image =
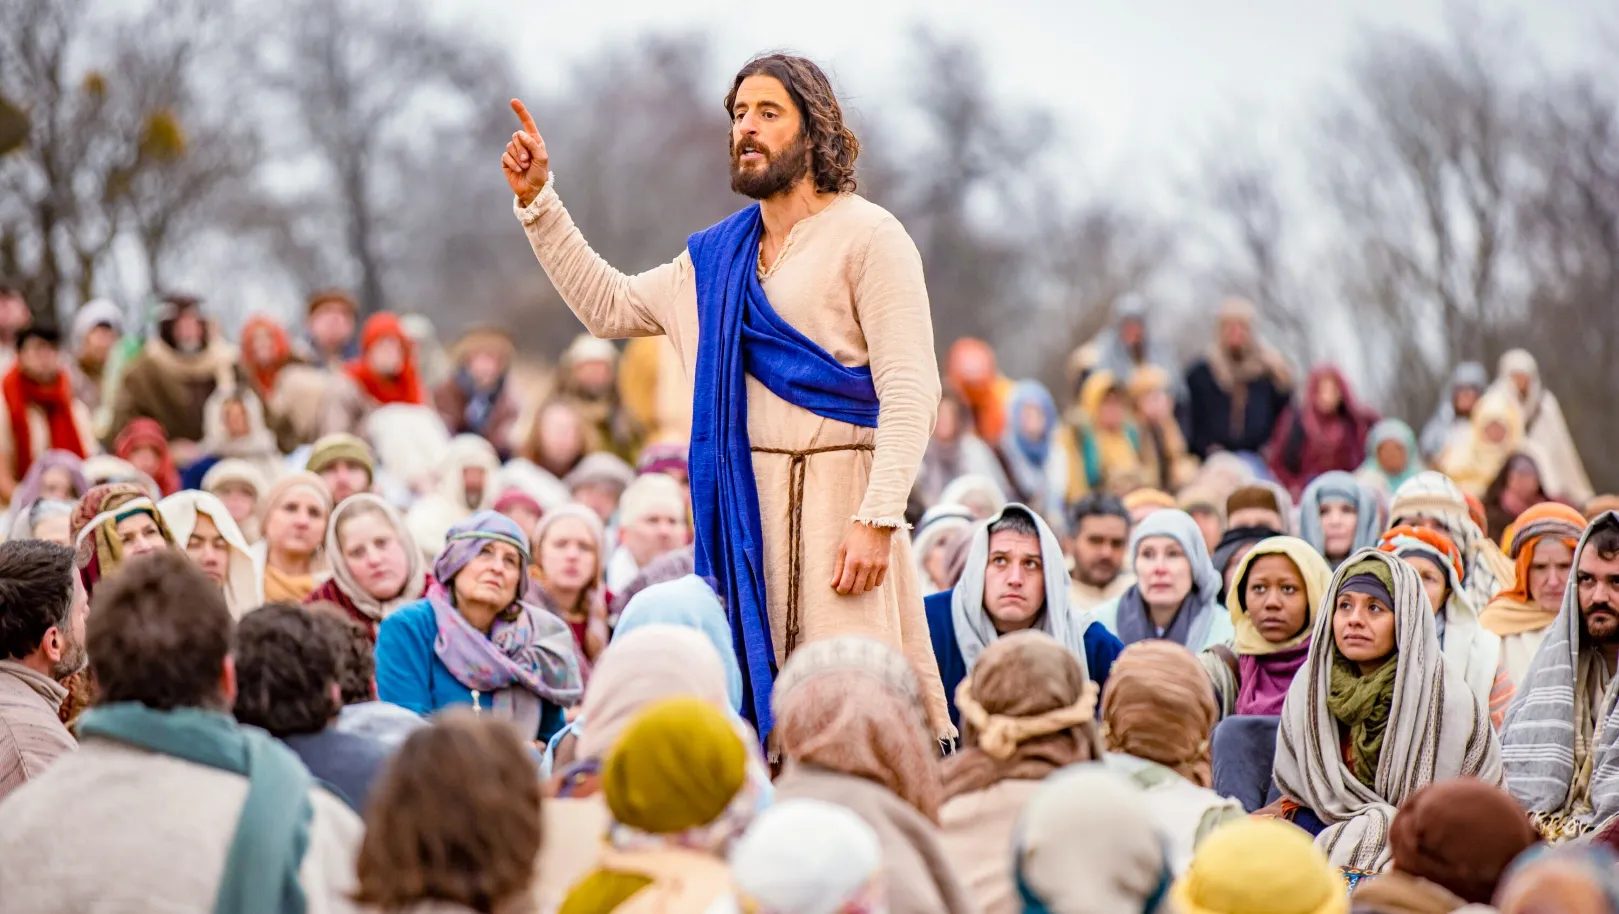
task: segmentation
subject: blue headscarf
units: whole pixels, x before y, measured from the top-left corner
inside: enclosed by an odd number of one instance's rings
[[[732,633],[723,607],[713,590],[701,577],[694,574],[676,580],[649,586],[632,598],[621,615],[613,635],[615,640],[630,631],[653,624],[673,625],[698,630],[711,642],[725,669],[728,695],[734,709],[741,711],[743,698],[742,675],[732,644]]]
[[[1048,458],[1052,441],[1055,433],[1058,414],[1053,398],[1044,386],[1034,381],[1025,381],[1016,384],[1009,399],[1006,430],[1009,437],[1025,460],[1037,466],[1043,466]],[[1025,407],[1032,404],[1039,407],[1045,418],[1045,431],[1039,439],[1027,437],[1022,428],[1021,416]]]
[[[1323,505],[1330,501],[1343,501],[1353,506],[1357,514],[1355,534],[1352,543],[1340,560],[1364,548],[1377,546],[1384,526],[1381,509],[1375,495],[1348,473],[1341,471],[1330,471],[1319,476],[1306,487],[1300,500],[1299,517],[1299,537],[1324,557],[1326,545],[1320,515]]]
[[[1421,454],[1415,434],[1409,425],[1398,419],[1388,418],[1380,421],[1371,428],[1366,441],[1366,458],[1357,470],[1357,474],[1374,474],[1385,479],[1390,493],[1396,490],[1406,481],[1423,469]],[[1389,441],[1400,443],[1406,450],[1406,465],[1395,473],[1385,472],[1377,458],[1377,451],[1380,445]]]

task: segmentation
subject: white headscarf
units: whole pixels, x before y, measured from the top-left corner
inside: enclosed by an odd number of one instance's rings
[[[811,798],[778,801],[758,817],[732,851],[730,861],[740,896],[747,910],[775,914],[839,914],[846,911],[879,911],[887,909],[882,885],[883,853],[876,832],[858,815],[845,807]]]
[[[199,515],[207,515],[229,547],[230,552],[224,589],[227,606],[237,618],[263,605],[264,598],[262,569],[238,525],[221,500],[207,492],[187,489],[167,497],[157,503],[157,508],[171,532],[177,547],[183,549],[197,526]]]
[[[912,542],[912,555],[919,583],[926,597],[938,591],[927,570],[927,558],[932,549],[947,537],[966,530],[978,521],[966,506],[941,503],[925,512],[916,527]]]

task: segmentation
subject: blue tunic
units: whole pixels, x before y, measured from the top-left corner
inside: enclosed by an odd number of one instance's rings
[[[401,608],[385,618],[379,627],[375,652],[378,698],[426,716],[444,707],[473,704],[473,692],[458,681],[433,650],[439,629],[431,604],[424,598]],[[539,731],[532,738],[546,741],[564,725],[564,716],[561,707],[542,699],[542,716]],[[492,707],[492,694],[479,694],[477,703],[486,710]]]
[[[944,689],[951,721],[960,729],[960,721],[954,698],[957,688],[967,676],[968,670],[956,636],[952,605],[952,591],[947,590],[925,597],[924,602],[930,636]],[[1124,647],[1119,639],[1099,623],[1092,621],[1083,634],[1087,667],[1091,677],[1100,688],[1105,686],[1112,664]]]

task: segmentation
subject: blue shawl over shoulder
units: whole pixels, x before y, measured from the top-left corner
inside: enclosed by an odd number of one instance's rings
[[[695,274],[698,325],[698,345],[689,468],[696,537],[696,574],[713,577],[726,604],[735,651],[744,674],[743,711],[764,738],[771,728],[770,695],[776,669],[766,593],[761,522],[748,428],[745,375],[751,375],[779,398],[824,418],[870,428],[877,426],[878,400],[869,367],[847,368],[780,317],[769,304],[757,275],[762,223],[757,203],[690,237],[688,247]]]

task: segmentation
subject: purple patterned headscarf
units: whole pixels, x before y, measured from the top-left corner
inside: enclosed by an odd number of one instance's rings
[[[530,719],[537,732],[539,707],[530,695],[567,708],[577,703],[582,695],[582,677],[571,631],[560,618],[526,600],[531,588],[527,571],[529,556],[527,538],[515,522],[492,511],[482,511],[450,528],[445,548],[434,565],[434,581],[427,594],[439,628],[434,651],[456,679],[471,691],[493,695],[495,711],[514,718],[523,729],[529,729]],[[488,636],[471,626],[454,605],[453,578],[491,541],[507,543],[520,551],[524,566],[517,599],[497,617]]]
[[[11,503],[14,524],[10,538],[29,538],[33,530],[27,524],[27,518],[32,508],[40,499],[46,473],[54,469],[62,469],[68,472],[72,480],[73,492],[69,501],[75,501],[83,496],[90,487],[83,472],[83,460],[71,452],[59,449],[49,449],[33,462],[14,492]]]

